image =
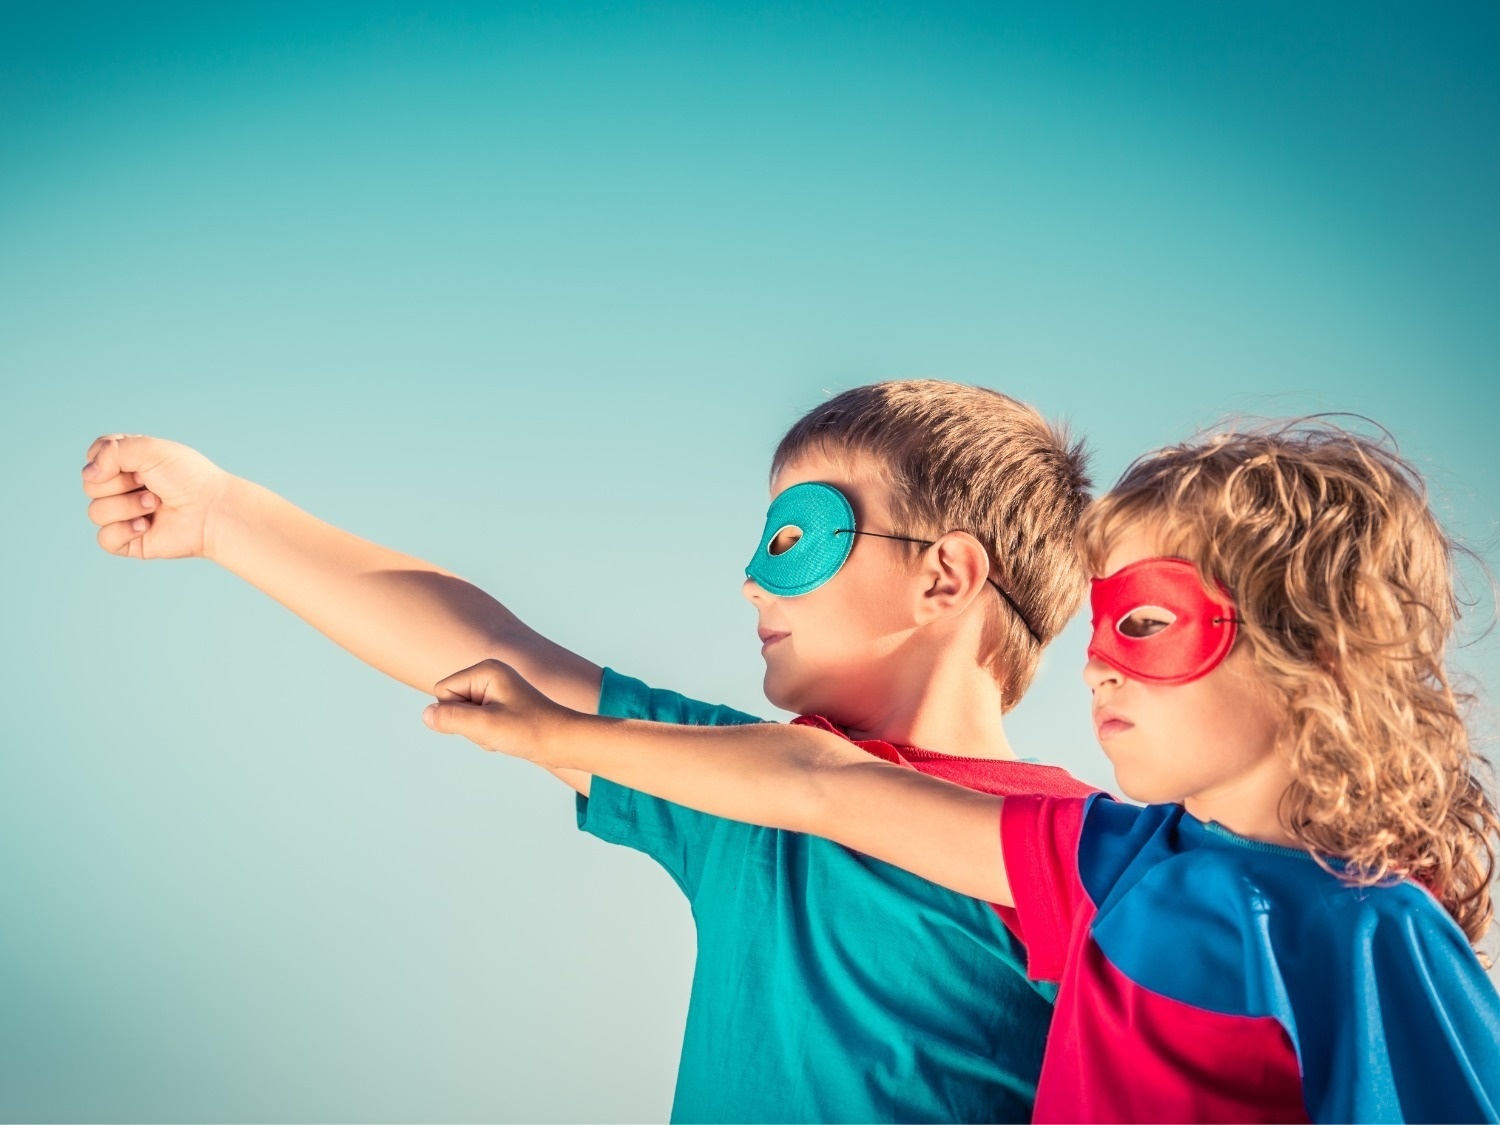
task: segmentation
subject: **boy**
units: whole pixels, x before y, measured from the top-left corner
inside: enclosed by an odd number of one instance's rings
[[[922,380],[854,388],[809,413],[784,437],[772,463],[774,506],[743,591],[758,610],[769,700],[882,756],[988,793],[1085,791],[1061,770],[1015,762],[1001,722],[1033,677],[1041,651],[1078,607],[1087,583],[1073,540],[1088,488],[1083,456],[1030,408],[988,390]],[[648,853],[668,870],[691,901],[700,941],[673,1110],[674,1120],[1025,1120],[1030,1114],[1052,996],[1026,980],[1024,953],[989,907],[824,841],[708,817],[571,770],[553,771],[578,791],[578,822],[585,831]],[[558,704],[589,713],[699,725],[752,723],[753,717],[649,688],[550,643],[486,595],[443,570],[341,533],[255,485],[226,475],[190,449],[151,439],[114,437],[94,443],[84,477],[102,548],[139,558],[205,555],[262,589],[361,659],[427,693],[440,678],[487,657],[506,661]],[[834,553],[819,556],[811,533],[820,526]]]
[[[1033,1119],[1044,1121],[1500,1121],[1500,1000],[1476,956],[1493,924],[1492,884],[1500,821],[1445,664],[1456,621],[1451,540],[1429,508],[1423,478],[1389,446],[1332,426],[1295,422],[1173,446],[1140,459],[1082,521],[1083,554],[1093,568],[1093,636],[1084,668],[1098,737],[1124,794],[1149,804],[974,792],[874,759],[820,730],[770,725],[708,732],[576,715],[551,704],[498,662],[489,661],[439,682],[427,725],[533,761],[577,767],[723,816],[825,836],[1017,912],[1034,977],[1060,982]]]

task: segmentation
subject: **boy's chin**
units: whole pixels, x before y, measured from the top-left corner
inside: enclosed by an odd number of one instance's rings
[[[804,713],[797,705],[802,696],[795,690],[794,685],[787,682],[787,677],[768,668],[763,679],[763,693],[768,701],[775,707],[800,714]]]
[[[808,683],[804,677],[791,674],[787,670],[768,667],[763,680],[763,692],[768,701],[780,709],[799,715],[826,715],[830,708],[828,701]]]

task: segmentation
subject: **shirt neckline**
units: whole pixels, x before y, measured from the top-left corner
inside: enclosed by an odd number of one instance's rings
[[[1002,759],[951,754],[903,744],[899,744],[883,739],[856,740],[843,728],[821,714],[798,715],[798,719],[809,720],[823,726],[856,745],[866,742],[877,742],[890,747],[902,757],[909,760],[935,760],[982,764],[1022,766],[1066,772],[1063,767],[1030,759],[1014,758]]]
[[[1272,854],[1318,862],[1317,858],[1307,849],[1287,846],[1256,840],[1242,835],[1217,822],[1200,820],[1184,809],[1183,815],[1215,837],[1242,848]],[[1323,857],[1326,862],[1337,867],[1342,867],[1342,861],[1332,857]]]

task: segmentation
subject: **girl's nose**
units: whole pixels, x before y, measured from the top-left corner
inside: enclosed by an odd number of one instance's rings
[[[1122,676],[1117,670],[1098,658],[1090,656],[1084,666],[1082,674],[1086,684],[1092,692],[1105,684],[1111,682],[1118,683],[1122,682]]]

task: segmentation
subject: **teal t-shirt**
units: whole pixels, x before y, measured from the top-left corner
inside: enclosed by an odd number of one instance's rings
[[[643,851],[667,869],[689,900],[697,929],[698,950],[672,1113],[674,1122],[932,1121],[1027,1121],[1030,1116],[1055,991],[1026,980],[1024,948],[1009,934],[992,907],[820,838],[752,826],[703,814],[594,777],[589,798],[578,798],[578,827],[608,841]],[[732,709],[700,703],[605,670],[599,711],[603,715],[694,725],[727,725],[758,721]]]

